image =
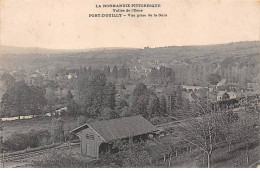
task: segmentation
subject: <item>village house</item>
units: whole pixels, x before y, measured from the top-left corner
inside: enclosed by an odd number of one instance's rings
[[[154,126],[148,121],[140,115],[136,116],[126,117],[114,119],[98,121],[87,123],[71,131],[73,134],[77,135],[80,139],[80,149],[81,153],[93,158],[98,158],[102,144],[107,144],[115,140],[119,140],[131,137],[146,135],[155,131],[156,131],[156,127]]]
[[[77,78],[77,74],[75,73],[68,73],[70,74],[66,75],[68,79]]]
[[[213,88],[199,86],[195,86],[185,85],[181,85],[182,88],[187,90],[188,92],[193,91],[194,92],[202,89],[206,89],[210,92],[214,91],[213,90]]]
[[[237,96],[235,95],[237,94],[231,91],[232,92],[220,91],[219,91],[217,95],[217,101],[220,101],[224,99],[225,100],[235,99]],[[224,98],[224,95],[227,94],[227,99]]]

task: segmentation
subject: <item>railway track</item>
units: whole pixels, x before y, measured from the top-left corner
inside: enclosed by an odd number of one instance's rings
[[[185,123],[185,121],[187,121],[191,119],[193,119],[195,118],[189,118],[185,119],[174,121],[161,124],[157,125],[156,124],[157,129],[162,131],[163,130],[169,128],[173,128],[177,126]],[[200,118],[200,117],[196,117],[195,119],[201,119]]]
[[[49,152],[53,152],[62,150],[63,149],[70,149],[68,148],[73,147],[79,145],[79,143],[74,143],[70,145],[63,144],[59,146],[51,148],[38,150],[30,152],[27,152],[19,154],[9,154],[3,158],[1,156],[0,160],[2,164],[3,160],[5,162],[19,162],[24,161],[37,156],[43,155]]]

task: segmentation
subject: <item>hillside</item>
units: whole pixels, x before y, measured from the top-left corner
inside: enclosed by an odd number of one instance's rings
[[[185,60],[188,62],[197,62],[201,61],[201,60],[205,62],[210,61],[216,61],[230,57],[256,57],[260,52],[260,41],[249,41],[247,42],[242,42],[223,44],[212,45],[190,46],[171,46],[155,48],[136,49],[132,48],[106,48],[84,49],[76,49],[72,50],[66,49],[50,49],[38,48],[34,47],[30,48],[3,46],[1,47],[1,51],[2,57],[9,56],[23,56],[27,53],[27,56],[35,56],[42,54],[55,57],[62,56],[58,54],[66,54],[66,56],[71,55],[75,57],[83,57],[81,56],[100,58],[108,57],[108,55],[114,55],[115,58],[124,54],[130,57],[149,57],[150,59],[154,58],[167,59],[174,59]]]
[[[109,48],[111,47],[105,48],[101,48],[77,49],[51,49],[35,47],[21,47],[5,46],[1,46],[0,49],[0,54],[4,55],[7,54],[14,54],[18,55],[25,54],[29,55],[30,54],[61,54],[76,53],[80,53],[84,52],[85,53],[91,51],[98,51],[107,50],[111,50],[122,49],[120,48]]]
[[[172,64],[172,67],[183,64],[189,66],[197,66],[197,65],[206,67],[209,73],[219,72],[223,75],[228,72],[230,75],[231,71],[234,75],[234,73],[239,70],[246,70],[248,79],[248,81],[260,82],[260,41],[253,41],[249,42],[243,42],[224,44],[215,45],[197,46],[185,46],[179,47],[175,46],[159,48],[154,48],[152,49],[148,48],[142,51],[142,57],[145,61],[158,60],[158,59],[167,65]]]
[[[117,64],[120,65],[131,62],[131,59],[142,59],[142,65],[145,65],[150,62],[154,63],[154,61],[158,60],[162,63],[170,66],[171,67],[175,67],[174,63],[179,65],[182,64],[193,66],[200,65],[210,68],[211,72],[215,72],[229,68],[241,69],[245,66],[250,66],[252,73],[253,80],[257,79],[260,80],[260,57],[260,41],[248,41],[246,42],[241,42],[224,44],[195,46],[171,46],[156,48],[146,48],[142,49],[126,48],[104,48],[77,50],[57,50],[37,48],[2,47],[1,48],[1,66],[18,67],[27,66],[36,67],[52,67],[56,65],[74,67],[94,65],[113,65]]]
[[[195,62],[215,62],[221,60],[223,60],[230,57],[259,57],[260,51],[260,42],[258,41],[253,41],[249,42],[241,42],[225,44],[212,45],[194,46],[170,46],[166,47],[158,48],[145,49],[143,55],[148,57],[148,53],[150,58],[156,58],[160,57],[160,59],[168,58],[169,59],[176,59],[180,60],[194,63]]]

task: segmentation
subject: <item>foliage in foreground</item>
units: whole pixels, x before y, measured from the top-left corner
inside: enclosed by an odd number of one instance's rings
[[[42,145],[50,144],[51,142],[51,136],[50,132],[47,131],[49,130],[43,130],[39,131],[31,130],[30,132],[26,133],[15,133],[11,135],[9,139],[5,140],[3,144],[4,149],[6,152],[10,152],[22,150],[29,148],[34,148],[38,147]]]
[[[67,152],[53,153],[50,155],[45,157],[43,160],[34,162],[34,167],[42,167],[47,168],[45,167],[64,168],[73,168],[96,167],[155,167],[155,164],[160,156],[160,151],[162,151],[165,155],[169,149],[161,145],[163,144],[157,144],[150,145],[144,142],[134,143],[124,144],[123,149],[116,153],[112,153],[108,152],[100,154],[100,159],[91,161],[85,156],[81,156],[73,155]],[[158,155],[155,155],[155,150]]]

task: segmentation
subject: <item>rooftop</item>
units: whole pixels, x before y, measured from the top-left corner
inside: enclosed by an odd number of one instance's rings
[[[107,142],[118,139],[128,138],[127,137],[140,135],[145,134],[152,132],[156,130],[156,127],[140,115],[136,115],[138,116],[124,117],[115,119],[98,121],[87,123],[71,131],[72,132],[76,134],[81,131],[87,128],[91,128],[92,129],[96,132]]]

